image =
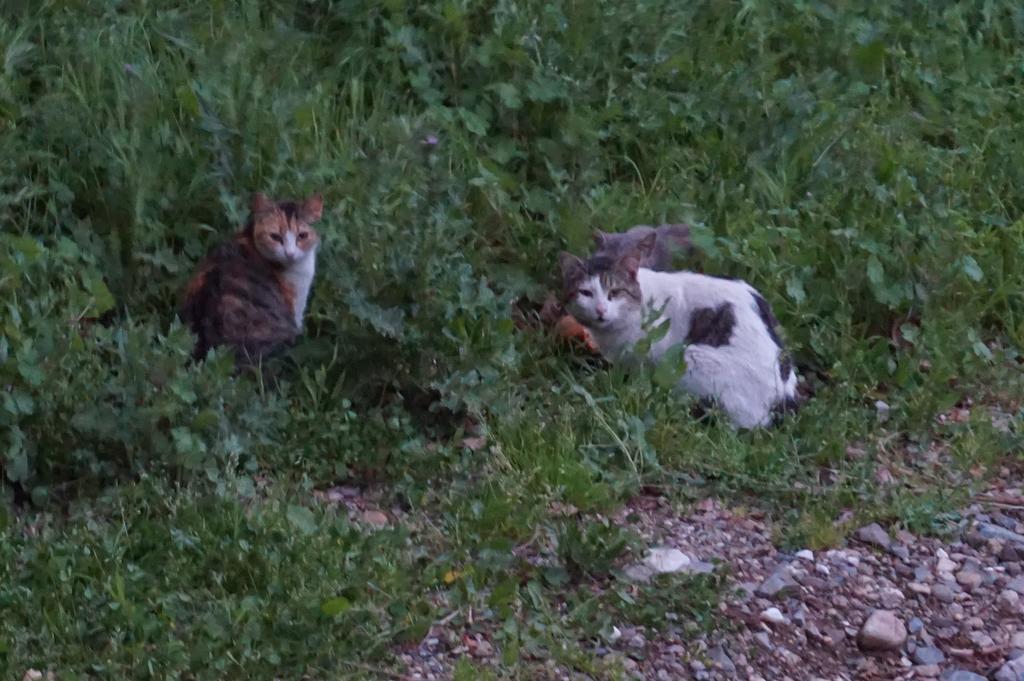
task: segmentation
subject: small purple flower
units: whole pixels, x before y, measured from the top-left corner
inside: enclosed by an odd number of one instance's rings
[[[423,138],[422,143],[426,146],[433,147],[438,145],[439,141],[438,137],[433,134],[429,134]]]
[[[125,63],[123,66],[124,73],[131,76],[140,77],[140,73],[138,68],[135,64]]]

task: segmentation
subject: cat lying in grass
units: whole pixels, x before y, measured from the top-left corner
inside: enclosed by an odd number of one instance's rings
[[[306,304],[315,272],[315,259],[320,237],[312,227],[322,216],[323,202],[318,194],[301,202],[273,201],[258,192],[251,200],[251,216],[245,227],[226,242],[212,249],[186,287],[181,316],[198,338],[192,355],[197,359],[204,357],[212,347],[231,346],[240,364],[254,365],[291,343],[301,331]]]
[[[599,252],[585,261],[564,251],[559,257],[563,280],[563,299],[569,312],[592,334],[603,355],[611,361],[636,360],[636,347],[649,332],[667,322],[667,333],[650,344],[646,357],[657,362],[674,346],[685,344],[683,356],[687,367],[677,386],[682,390],[720,405],[736,427],[749,428],[769,425],[777,413],[796,408],[797,375],[777,333],[778,324],[767,301],[747,283],[689,272],[659,272],[641,266],[655,248],[656,234],[644,236],[632,252],[612,253]]]
[[[653,245],[648,252],[643,253],[640,266],[644,268],[659,271],[668,271],[672,269],[674,257],[678,254],[688,254],[692,252],[692,245],[689,238],[689,228],[683,224],[664,224],[659,226],[637,225],[623,233],[609,233],[598,230],[594,235],[596,250],[593,257],[617,258],[636,252],[638,246],[643,239],[648,237],[653,238]],[[595,353],[599,352],[599,348],[591,333],[570,314],[563,314],[557,321],[554,331],[558,337],[579,341],[589,350]]]

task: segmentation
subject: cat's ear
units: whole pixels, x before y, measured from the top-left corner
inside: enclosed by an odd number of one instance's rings
[[[630,280],[635,280],[638,270],[640,267],[640,259],[635,255],[630,255],[625,257],[620,261],[618,266],[620,270],[626,274]]]
[[[263,213],[271,211],[275,206],[274,202],[269,199],[266,195],[260,192],[256,192],[251,196],[250,203],[250,209],[253,214]]]
[[[321,194],[314,194],[305,200],[301,205],[299,213],[302,220],[307,224],[313,224],[321,219],[323,210],[323,200]]]
[[[559,253],[559,265],[564,283],[568,289],[571,283],[581,279],[585,273],[585,266],[583,262],[579,257],[564,251]]]
[[[607,239],[607,233],[599,229],[593,233],[593,240],[595,247],[599,249],[605,246]]]
[[[657,231],[652,231],[638,242],[636,246],[636,257],[640,260],[650,257],[654,250],[657,235]]]

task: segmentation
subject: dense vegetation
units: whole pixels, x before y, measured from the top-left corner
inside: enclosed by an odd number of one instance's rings
[[[429,623],[454,611],[456,627],[469,609],[497,630],[502,674],[538,679],[534,661],[549,656],[578,669],[594,668],[587,641],[616,621],[653,619],[668,608],[707,626],[716,583],[655,582],[636,596],[619,589],[615,565],[638,545],[599,516],[642,489],[659,489],[678,504],[713,494],[772,513],[787,544],[820,546],[840,542],[848,524],[872,518],[940,532],[974,485],[1021,451],[1020,358],[1024,326],[1024,9],[1014,0],[959,2],[500,0],[266,0],[7,0],[0,11],[0,434],[7,501],[0,517],[0,667],[54,669],[62,678],[262,678],[362,674],[388,667],[397,644],[421,639]],[[772,432],[736,433],[719,423],[695,422],[657,374],[628,375],[587,363],[527,324],[554,282],[558,249],[586,250],[590,231],[663,221],[689,221],[700,250],[691,267],[748,279],[770,297],[815,397],[798,416]],[[257,189],[282,197],[324,191],[323,245],[305,337],[280,365],[275,386],[233,375],[226,355],[189,366],[190,337],[174,315],[182,285],[202,253],[244,221],[248,194]],[[372,532],[311,493],[338,484],[365,487],[407,512],[411,522]],[[547,568],[532,566],[511,549],[526,544],[558,547]],[[12,482],[32,501],[16,511]]]

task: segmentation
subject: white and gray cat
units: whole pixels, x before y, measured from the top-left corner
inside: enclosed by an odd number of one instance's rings
[[[776,414],[797,408],[797,377],[777,331],[778,324],[767,301],[750,285],[742,281],[718,278],[690,272],[662,272],[640,266],[650,260],[657,236],[652,233],[640,238],[633,249],[610,253],[603,249],[585,261],[564,251],[559,257],[563,280],[563,298],[569,312],[592,333],[603,355],[610,360],[635,359],[634,347],[646,334],[645,328],[657,328],[667,320],[668,332],[650,346],[648,358],[656,362],[674,345],[685,344],[686,370],[677,387],[698,397],[714,401],[722,407],[736,427],[749,428],[770,425]]]

